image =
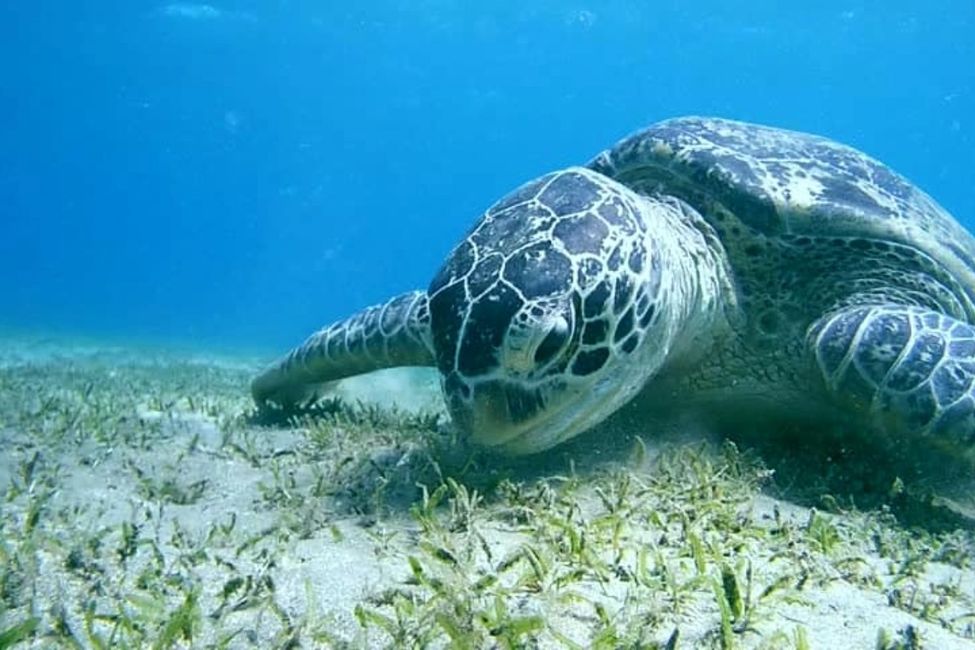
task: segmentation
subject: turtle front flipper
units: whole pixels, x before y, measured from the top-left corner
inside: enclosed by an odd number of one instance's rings
[[[271,365],[253,380],[251,390],[255,402],[260,406],[274,404],[287,409],[310,399],[317,385],[385,368],[400,366],[435,366],[432,348],[428,300],[425,292],[415,291],[398,296],[381,305],[370,307],[331,325],[310,336],[305,342]]]
[[[952,317],[925,308],[892,304],[850,306],[826,315],[810,328],[809,338],[818,368],[822,372],[828,389],[840,401],[867,411],[877,423],[912,434],[933,437],[953,450],[970,453],[975,447],[975,327]]]

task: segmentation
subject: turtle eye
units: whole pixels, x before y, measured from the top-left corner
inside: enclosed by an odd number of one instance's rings
[[[558,353],[566,347],[570,339],[571,334],[569,324],[564,318],[559,318],[535,350],[534,356],[534,360],[537,365],[544,365],[555,359]]]

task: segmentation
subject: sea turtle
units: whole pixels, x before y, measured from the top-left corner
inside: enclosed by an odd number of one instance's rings
[[[879,162],[854,149],[822,137],[725,119],[688,117],[660,122],[628,137],[582,166],[555,171],[525,184],[490,207],[447,258],[426,291],[406,293],[325,328],[260,374],[251,385],[255,402],[289,407],[304,399],[313,385],[392,366],[437,366],[451,419],[469,441],[517,454],[543,451],[594,426],[639,394],[649,409],[691,412],[718,422],[747,411],[784,412],[811,422],[836,418],[859,422],[882,435],[904,435],[963,450],[975,448],[975,239],[929,196]]]

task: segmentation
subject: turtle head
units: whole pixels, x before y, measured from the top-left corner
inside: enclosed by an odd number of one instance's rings
[[[501,448],[514,454],[542,451],[580,433],[600,422],[633,396],[660,365],[658,350],[648,356],[643,342],[656,320],[660,263],[646,231],[644,199],[607,177],[587,169],[569,168],[526,184],[492,206],[449,256],[429,287],[432,339],[446,399],[453,420],[472,442]]]

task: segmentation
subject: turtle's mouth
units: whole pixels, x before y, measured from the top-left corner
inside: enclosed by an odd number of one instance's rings
[[[472,399],[464,405],[463,412],[453,413],[453,418],[471,443],[488,447],[499,448],[508,453],[517,454],[530,454],[548,449],[573,436],[587,427],[586,417],[579,417],[585,414],[579,409],[561,407],[570,396],[521,385],[501,380],[493,380],[476,385],[473,390]]]
[[[545,400],[540,391],[501,381],[494,380],[480,384],[474,390],[470,413],[467,419],[469,440],[476,444],[487,446],[503,445],[518,437],[552,415],[545,408]]]

